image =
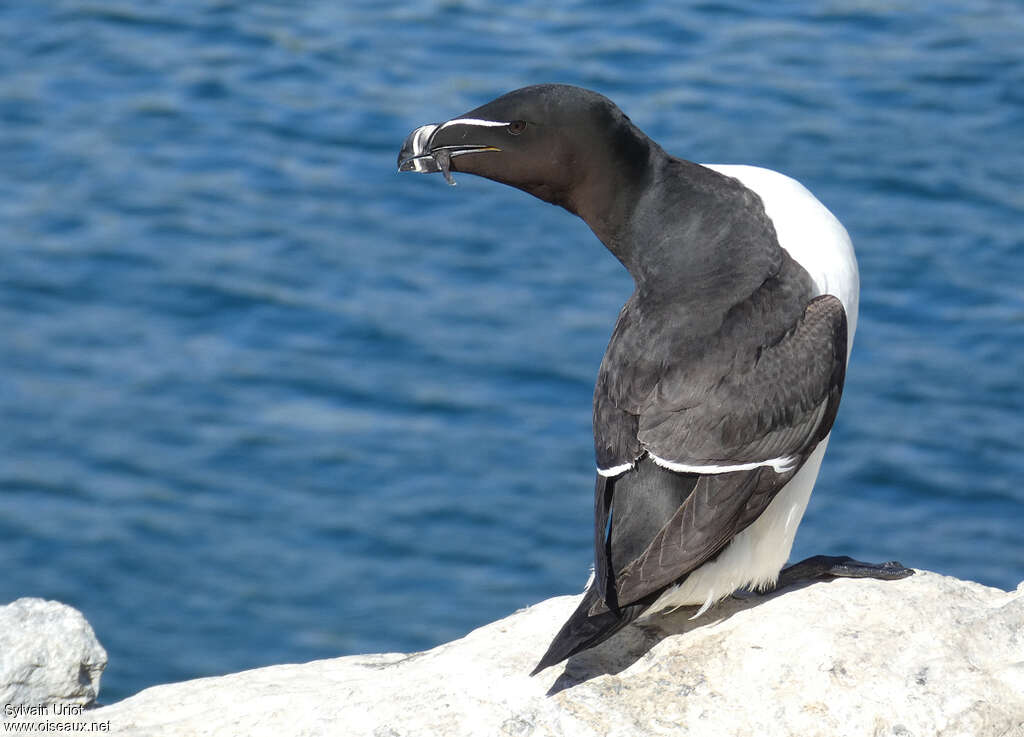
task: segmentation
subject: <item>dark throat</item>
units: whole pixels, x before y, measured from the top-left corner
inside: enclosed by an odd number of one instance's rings
[[[780,270],[782,254],[774,229],[758,196],[737,181],[699,165],[667,155],[658,145],[637,130],[638,135],[627,144],[611,148],[609,160],[586,168],[587,175],[574,190],[569,209],[579,215],[633,276],[639,296],[659,301],[669,301],[718,311],[727,307],[730,293],[748,295]]]

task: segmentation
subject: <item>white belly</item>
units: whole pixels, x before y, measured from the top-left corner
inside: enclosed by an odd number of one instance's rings
[[[741,588],[766,589],[774,585],[780,570],[788,560],[796,532],[805,510],[818,474],[828,441],[828,437],[822,440],[790,482],[786,484],[758,519],[733,539],[718,557],[690,573],[682,583],[666,590],[647,611],[651,613],[682,606],[702,605],[697,617],[714,603]]]
[[[741,588],[763,589],[774,585],[780,570],[788,560],[796,533],[813,489],[828,442],[827,436],[815,449],[795,476],[779,493],[757,520],[732,540],[716,559],[691,572],[683,582],[665,591],[646,612],[650,613],[682,606],[702,605],[697,617],[715,602]],[[777,172],[752,166],[704,164],[709,168],[737,179],[760,196],[768,216],[772,219],[780,245],[809,272],[820,294],[831,294],[839,298],[847,312],[848,328],[848,356],[856,327],[859,293],[859,276],[852,244],[847,232],[838,220],[800,183]]]

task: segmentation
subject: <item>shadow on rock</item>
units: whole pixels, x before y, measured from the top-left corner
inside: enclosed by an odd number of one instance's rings
[[[667,637],[685,634],[701,627],[725,621],[735,614],[752,608],[777,597],[813,584],[833,580],[812,577],[790,581],[785,587],[763,594],[748,592],[738,592],[719,603],[698,618],[692,619],[699,606],[686,607],[645,617],[628,626],[602,644],[571,657],[566,662],[563,671],[546,694],[551,696],[602,675],[615,675],[626,669],[642,658],[656,645]]]

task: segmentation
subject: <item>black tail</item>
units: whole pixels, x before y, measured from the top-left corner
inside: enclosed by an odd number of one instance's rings
[[[625,606],[618,606],[616,574],[640,555],[692,492],[699,477],[692,474],[679,474],[658,466],[648,456],[637,463],[634,469],[614,478],[598,477],[595,489],[595,581],[588,589],[579,606],[557,634],[533,674],[570,656],[601,643],[642,614],[657,598],[664,586]],[[591,607],[602,600],[608,609],[590,617]]]
[[[618,615],[610,610],[593,616],[588,615],[590,608],[601,599],[595,585],[591,585],[579,605],[554,638],[546,652],[530,675],[535,675],[545,668],[556,664],[577,653],[595,646],[607,639],[640,616],[656,597],[645,597],[642,601],[621,608]]]

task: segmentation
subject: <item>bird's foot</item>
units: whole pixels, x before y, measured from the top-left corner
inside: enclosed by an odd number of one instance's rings
[[[846,556],[828,556],[820,555],[811,557],[785,568],[780,572],[776,585],[771,591],[776,591],[799,581],[816,579],[841,577],[850,578],[872,578],[882,580],[898,580],[912,575],[916,572],[896,561],[890,561],[879,564],[861,562]]]

